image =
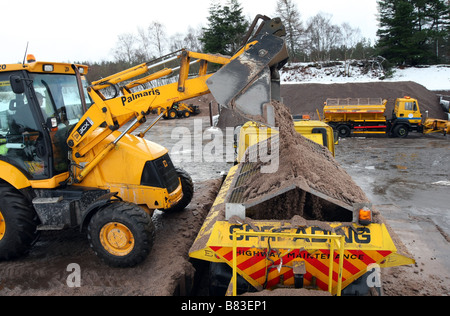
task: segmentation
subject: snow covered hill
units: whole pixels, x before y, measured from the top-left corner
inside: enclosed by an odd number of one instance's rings
[[[376,61],[366,62],[368,61],[351,61],[346,63],[342,61],[322,63],[292,63],[285,66],[281,72],[281,78],[282,84],[315,83],[327,84],[340,83],[351,83],[374,82],[384,81],[385,82],[412,81],[420,84],[424,86],[429,90],[450,90],[450,65],[442,65],[401,68],[394,68],[392,76],[385,78],[385,73]]]

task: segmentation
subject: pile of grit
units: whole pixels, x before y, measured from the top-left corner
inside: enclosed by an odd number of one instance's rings
[[[394,108],[395,100],[405,96],[409,96],[418,100],[421,112],[425,118],[428,112],[428,117],[439,119],[448,119],[440,104],[438,93],[448,95],[450,91],[430,91],[425,87],[417,83],[409,81],[399,82],[381,82],[358,83],[320,84],[309,83],[307,84],[285,84],[281,85],[281,94],[283,98],[283,102],[291,111],[293,115],[308,114],[314,119],[319,119],[317,109],[322,116],[324,103],[329,98],[380,98],[388,100],[386,111],[386,115],[389,119]],[[246,123],[246,119],[227,109],[222,109],[218,125],[219,128],[232,127]],[[199,105],[203,110],[204,115],[209,115],[208,103],[214,100],[210,94],[199,98],[192,99],[192,103]],[[218,114],[218,105],[213,101],[212,111],[214,115]]]
[[[279,141],[278,169],[272,173],[262,174],[257,172],[248,177],[244,184],[245,190],[243,195],[244,199],[251,201],[265,195],[290,186],[295,185],[307,192],[317,191],[327,196],[343,202],[348,205],[359,203],[369,202],[367,196],[348,174],[336,161],[330,152],[324,147],[312,142],[295,131],[293,120],[290,110],[283,104],[274,100],[272,104],[275,110],[275,124],[279,131]],[[258,162],[261,166],[265,163]],[[270,140],[267,145],[270,147]]]

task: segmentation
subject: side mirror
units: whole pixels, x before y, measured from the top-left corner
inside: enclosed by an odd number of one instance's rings
[[[10,84],[12,89],[15,94],[23,94],[25,90],[24,82],[22,78],[20,76],[16,75],[11,75],[10,78]]]
[[[53,117],[48,117],[46,121],[46,124],[49,129],[49,130],[54,131],[55,128],[57,131],[58,126],[58,123],[57,118]]]

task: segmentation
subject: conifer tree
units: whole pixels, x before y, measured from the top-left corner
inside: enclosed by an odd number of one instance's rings
[[[233,55],[240,47],[242,43],[242,40],[248,28],[249,24],[243,15],[243,10],[238,0],[229,0],[225,6],[220,5],[218,2],[213,2],[210,8],[210,15],[208,19],[209,23],[209,27],[205,28],[203,36],[200,40],[203,44],[203,51],[206,53],[218,53],[226,55]]]
[[[442,53],[439,52],[440,47],[448,43],[448,33],[450,29],[450,9],[448,0],[378,0],[379,14],[379,28],[377,34],[379,38],[377,45],[377,49],[379,54],[388,59],[391,63],[413,65],[439,62]]]

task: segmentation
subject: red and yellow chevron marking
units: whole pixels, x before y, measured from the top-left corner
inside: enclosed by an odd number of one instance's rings
[[[297,249],[293,250],[277,249],[273,249],[267,254],[267,249],[249,248],[237,248],[237,272],[247,280],[251,284],[257,288],[272,288],[279,284],[290,286],[294,286],[294,275],[292,267],[294,261],[304,261],[307,273],[304,276],[304,285],[309,286],[314,282],[319,289],[327,291],[328,287],[329,260],[330,250],[313,250],[309,251]],[[346,250],[344,253],[343,276],[342,283],[344,288],[365,273],[366,273],[368,265],[381,263],[393,251],[365,250]],[[228,247],[210,247],[216,254],[231,266],[233,258],[232,248]],[[336,291],[338,282],[339,254],[334,252],[333,279],[333,290]]]

